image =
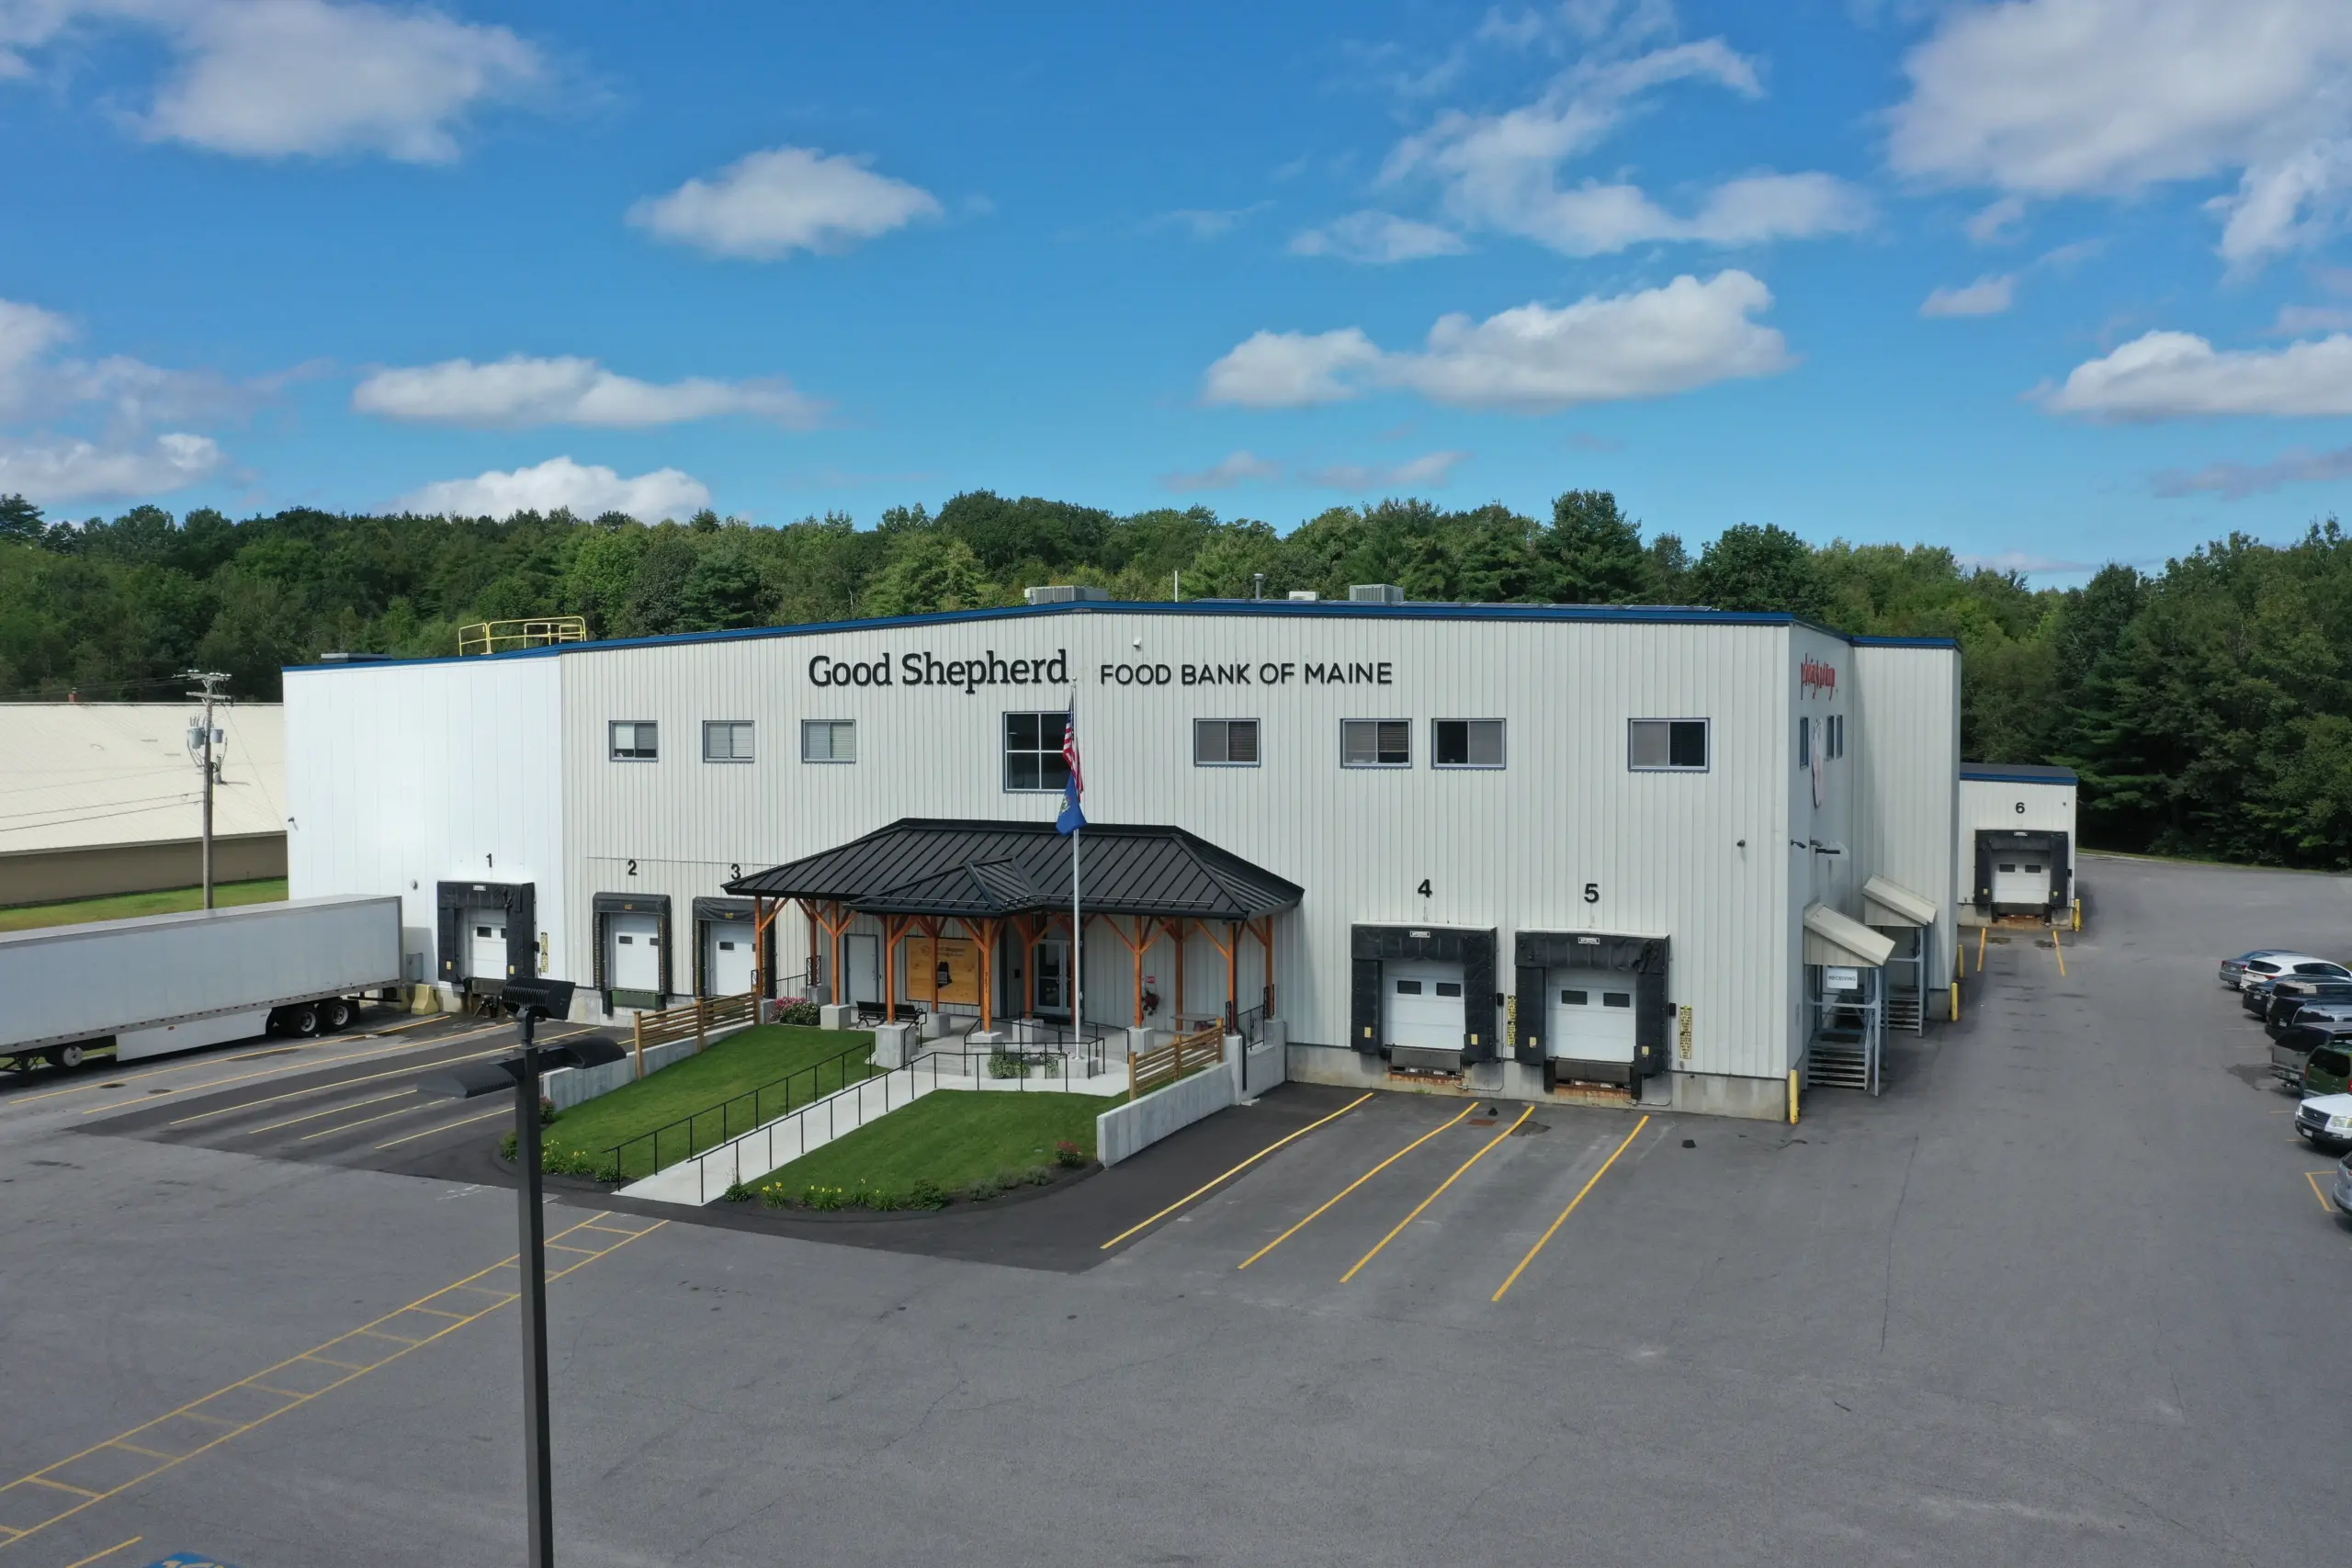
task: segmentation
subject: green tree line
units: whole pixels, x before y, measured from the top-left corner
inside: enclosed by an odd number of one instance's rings
[[[582,615],[597,637],[637,637],[1017,604],[1027,584],[1087,583],[1128,599],[1280,597],[1303,589],[1336,598],[1356,582],[1395,582],[1419,601],[1680,604],[1791,612],[1857,634],[1954,637],[1964,649],[1963,750],[1973,761],[2066,763],[2081,772],[2085,838],[2096,845],[2282,865],[2352,868],[2352,547],[2332,518],[2286,547],[2233,536],[2168,562],[2159,574],[2109,564],[2078,589],[2033,589],[2021,574],[1969,567],[1942,546],[1808,544],[1779,526],[1736,524],[1693,553],[1673,534],[1645,535],[1607,491],[1563,493],[1544,520],[1496,504],[1453,512],[1416,499],[1331,509],[1285,532],[1197,506],[1125,514],[1058,501],[967,491],[938,507],[891,507],[868,529],[838,513],[768,528],[705,512],[684,523],[524,513],[502,521],[289,510],[237,523],[209,508],[180,516],[142,505],[109,521],[52,522],[20,497],[0,497],[0,696],[19,700],[153,698],[177,691],[176,672],[195,666],[229,671],[238,694],[276,699],[281,668],[334,649],[421,657],[454,653],[461,624],[554,614]]]

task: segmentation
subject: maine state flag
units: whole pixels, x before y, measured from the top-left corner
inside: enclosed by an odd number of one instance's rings
[[[1062,806],[1056,823],[1058,833],[1068,836],[1087,825],[1081,805],[1083,779],[1075,727],[1075,694],[1066,718],[1063,756],[1068,774]]]

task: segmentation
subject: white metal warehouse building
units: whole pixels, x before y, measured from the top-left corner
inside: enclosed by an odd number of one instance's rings
[[[2070,768],[2050,765],[1963,762],[1960,771],[1959,863],[1973,873],[1965,903],[1971,921],[1988,921],[2003,915],[2034,915],[2052,919],[2072,919],[2080,895],[2075,879],[2077,774]]]
[[[1921,1027],[1951,966],[1958,901],[1959,651],[1950,641],[1850,637],[1783,615],[1664,608],[1363,602],[1047,603],[1012,610],[557,647],[463,660],[339,662],[286,672],[291,894],[399,893],[411,978],[465,990],[532,969],[581,982],[580,1017],[640,1007],[807,977],[837,1000],[1068,1020],[1068,842],[1055,837],[1063,718],[1074,706],[1086,785],[1085,1021],[1128,1029],[1258,1013],[1287,1043],[1291,1077],[1542,1097],[1555,1086],[1603,1086],[1695,1111],[1781,1117],[1792,1072],[1873,1087],[1882,1031]]]

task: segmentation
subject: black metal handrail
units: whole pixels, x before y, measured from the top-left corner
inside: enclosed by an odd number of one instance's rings
[[[724,1144],[738,1134],[732,1123],[737,1110],[748,1108],[745,1132],[789,1113],[797,1105],[811,1102],[878,1073],[870,1061],[871,1043],[856,1046],[606,1149],[604,1168],[620,1180],[635,1180]],[[640,1145],[645,1145],[650,1158],[644,1169],[633,1169]],[[675,1140],[671,1157],[664,1161],[665,1140]],[[780,1093],[782,1103],[771,1110],[771,1096]],[[716,1134],[703,1136],[716,1117]],[[851,1058],[867,1058],[857,1063],[854,1071]]]

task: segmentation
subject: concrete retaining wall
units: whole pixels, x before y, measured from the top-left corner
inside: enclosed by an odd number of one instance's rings
[[[1097,1117],[1097,1155],[1105,1166],[1114,1165],[1180,1130],[1235,1103],[1235,1074],[1222,1066],[1200,1072]]]
[[[541,1080],[542,1096],[560,1111],[616,1090],[637,1079],[636,1060],[633,1053],[622,1060],[593,1068],[559,1068],[543,1074]],[[648,1075],[697,1053],[697,1043],[691,1038],[646,1049],[643,1066]],[[745,1027],[741,1025],[709,1032],[707,1041],[713,1044]]]

